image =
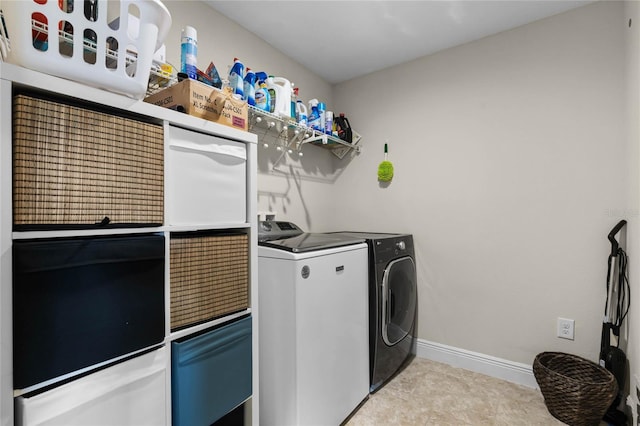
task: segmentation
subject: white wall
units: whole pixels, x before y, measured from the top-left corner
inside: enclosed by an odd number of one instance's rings
[[[226,78],[234,57],[238,57],[248,68],[287,78],[300,88],[300,97],[306,102],[313,97],[323,101],[330,107],[332,103],[332,87],[319,77],[254,35],[228,19],[201,1],[163,0],[172,15],[172,26],[165,43],[167,48],[167,60],[176,67],[180,67],[180,31],[186,25],[192,25],[198,31],[198,67],[203,70],[213,61],[222,78]],[[278,218],[290,220],[307,229],[314,227],[314,215],[324,216],[332,211],[326,200],[330,197],[333,168],[331,155],[321,149],[309,146],[303,147],[304,163],[298,162],[297,152],[291,156],[287,155],[276,163],[281,154],[276,151],[274,141],[269,139],[271,146],[267,149],[259,147],[259,190],[258,211],[276,211]]]
[[[626,83],[628,147],[628,166],[631,171],[627,188],[630,205],[632,209],[629,215],[629,229],[627,233],[629,262],[631,266],[630,277],[632,297],[628,325],[629,338],[626,353],[629,360],[630,372],[630,390],[635,386],[634,375],[640,380],[640,290],[638,274],[638,266],[640,259],[640,232],[638,218],[640,214],[640,95],[640,4],[636,1],[625,1],[624,21],[627,25],[625,32],[626,62]]]
[[[287,77],[301,88],[301,94],[306,100],[311,96],[331,101],[331,86],[319,77],[271,46],[263,40],[233,22],[199,0],[162,0],[172,15],[172,26],[165,41],[168,61],[176,67],[180,67],[180,31],[187,25],[193,26],[198,32],[198,68],[204,70],[210,62],[214,63],[223,79],[228,75],[228,68],[233,62],[234,57],[238,57],[246,66],[256,71],[264,71],[274,75]]]
[[[638,241],[638,128],[626,112],[638,107],[634,92],[626,93],[629,85],[637,84],[637,59],[626,60],[625,55],[638,50],[637,26],[628,29],[623,2],[597,3],[332,87],[306,69],[202,3],[165,1],[174,19],[167,43],[169,61],[179,64],[179,31],[187,23],[197,28],[199,36],[199,63],[202,68],[212,59],[223,75],[235,55],[250,67],[284,75],[300,86],[303,100],[315,97],[326,100],[332,110],[346,112],[354,128],[363,135],[363,152],[349,161],[338,160],[320,148],[306,145],[302,162],[286,157],[273,172],[272,167],[279,154],[272,149],[260,149],[259,210],[276,210],[279,218],[293,221],[311,231],[347,229],[414,233],[417,247],[420,301],[419,338],[524,363],[531,363],[537,352],[556,349],[597,359],[605,288],[608,231],[623,217],[630,221],[630,240]],[[376,172],[387,139],[397,175],[387,188],[377,183]],[[556,318],[560,316],[576,319],[576,341],[555,338]],[[638,262],[637,246],[629,242],[631,271]],[[638,351],[629,350],[630,356],[638,366]],[[627,8],[637,16],[637,5],[631,1]],[[640,292],[631,272],[635,296]]]
[[[605,292],[608,231],[634,207],[627,202],[629,170],[625,124],[623,5],[619,1],[594,4],[338,85],[334,92],[334,102],[349,113],[351,124],[365,134],[365,151],[346,167],[335,188],[335,204],[349,207],[341,222],[342,227],[414,233],[417,248],[419,293],[419,338],[528,364],[543,350],[561,350],[597,359]],[[386,188],[376,182],[376,172],[387,138],[396,176]],[[556,338],[556,317],[575,318],[575,342]],[[322,229],[332,227],[331,221],[322,221]]]

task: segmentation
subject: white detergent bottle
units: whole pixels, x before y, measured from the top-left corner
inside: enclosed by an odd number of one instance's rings
[[[308,111],[306,106],[301,100],[297,100],[296,107],[296,111],[298,119],[298,123],[302,126],[307,126],[308,124]]]
[[[281,77],[273,77],[274,86],[279,89],[276,89],[276,105],[274,113],[282,117],[291,118],[291,99],[293,91],[291,82],[285,78]]]

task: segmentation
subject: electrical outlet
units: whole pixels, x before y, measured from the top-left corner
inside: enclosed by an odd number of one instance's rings
[[[574,340],[574,320],[572,319],[558,318],[557,325],[557,337],[565,339]]]

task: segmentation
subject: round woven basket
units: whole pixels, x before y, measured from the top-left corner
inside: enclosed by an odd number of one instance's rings
[[[590,361],[575,355],[557,352],[543,352],[536,356],[533,365],[534,375],[539,385],[549,412],[556,418],[569,425],[575,426],[582,425],[598,425],[605,413],[617,394],[618,388],[615,377],[604,368]]]

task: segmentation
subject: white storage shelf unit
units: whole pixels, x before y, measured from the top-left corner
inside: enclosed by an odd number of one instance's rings
[[[138,377],[152,377],[154,385],[163,382],[163,388],[154,393],[155,400],[164,395],[164,415],[160,416],[166,424],[172,424],[171,395],[171,346],[173,342],[184,341],[191,336],[249,315],[251,319],[251,396],[248,400],[250,423],[258,424],[258,383],[257,264],[256,204],[257,200],[257,137],[252,134],[91,87],[0,62],[0,274],[0,424],[14,424],[14,399],[22,393],[13,389],[12,328],[12,245],[14,240],[32,240],[42,238],[80,237],[142,234],[151,232],[165,236],[165,339],[159,346],[139,351],[138,356],[128,360],[123,356],[117,367]],[[12,213],[12,97],[14,89],[26,89],[32,92],[45,94],[50,98],[72,99],[97,105],[104,111],[133,116],[161,125],[164,129],[164,224],[155,227],[95,229],[14,231]],[[170,242],[173,236],[200,232],[244,234],[248,239],[248,301],[245,309],[172,330],[170,314]],[[105,384],[105,389],[128,397],[112,399],[104,406],[116,411],[135,391],[136,383],[115,383],[109,390],[110,374],[119,375],[118,370],[109,368],[92,373],[97,381]],[[65,392],[83,392],[84,381],[75,379],[62,386]],[[41,392],[42,398],[32,400],[34,405],[55,402],[56,395],[50,397]],[[24,414],[26,400],[18,398],[17,409]],[[210,168],[214,171],[204,177],[212,180],[201,182],[202,173]],[[136,422],[135,417],[122,417],[117,422]],[[97,396],[86,394],[87,400],[95,401]],[[100,364],[86,369],[87,374]]]

